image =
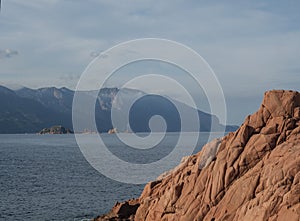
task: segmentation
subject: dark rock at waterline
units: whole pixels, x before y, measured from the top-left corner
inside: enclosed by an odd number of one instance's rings
[[[71,134],[75,133],[70,129],[67,129],[64,127],[60,125],[58,126],[53,126],[49,128],[45,128],[38,133],[40,134]]]

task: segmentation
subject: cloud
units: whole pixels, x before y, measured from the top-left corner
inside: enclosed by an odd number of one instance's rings
[[[298,61],[300,54],[300,15],[298,11],[300,2],[296,1],[269,1],[265,0],[243,1],[235,1],[231,4],[224,0],[216,2],[210,1],[198,1],[194,0],[187,2],[177,0],[161,1],[154,3],[149,0],[142,1],[134,0],[111,1],[101,0],[33,0],[29,1],[19,0],[5,1],[5,6],[0,13],[0,43],[8,48],[17,48],[20,53],[17,57],[1,64],[0,74],[7,74],[7,81],[18,81],[34,82],[39,86],[64,84],[77,81],[67,74],[80,75],[91,60],[103,51],[121,42],[138,38],[151,37],[170,39],[187,45],[202,55],[211,66],[218,77],[226,95],[233,97],[258,97],[266,90],[277,88],[287,88],[299,90],[300,80],[299,75],[300,65]],[[16,56],[16,53],[7,53],[4,48],[0,53],[0,59]]]
[[[6,58],[10,58],[19,54],[18,51],[10,49],[3,49],[5,50],[0,50],[0,59]]]
[[[101,54],[99,52],[93,51],[90,53],[90,55],[93,59],[94,58],[99,56]]]
[[[72,74],[68,73],[70,74],[64,74],[62,75],[56,80],[55,85],[59,87],[67,87],[71,89],[75,89],[77,84],[80,77],[81,76],[76,74]]]

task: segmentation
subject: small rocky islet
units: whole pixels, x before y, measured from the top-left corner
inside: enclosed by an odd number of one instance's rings
[[[73,134],[74,132],[70,129],[64,127],[60,125],[56,125],[58,126],[53,126],[49,128],[45,128],[41,130],[38,134]]]

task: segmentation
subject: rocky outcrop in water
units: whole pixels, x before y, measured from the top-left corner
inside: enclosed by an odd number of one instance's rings
[[[70,129],[66,129],[65,127],[58,125],[60,126],[53,126],[50,128],[45,128],[40,131],[39,134],[71,134],[75,133]]]
[[[140,221],[161,220],[165,221],[214,220],[286,220],[300,220],[300,92],[276,90],[266,92],[260,109],[252,115],[247,117],[239,129],[235,133],[230,133],[220,140],[216,140],[206,145],[198,154],[185,158],[180,165],[173,170],[164,174],[156,180],[147,184],[139,199],[129,201],[116,205],[109,214],[100,217],[96,220],[135,220]]]
[[[117,129],[118,128],[113,128],[109,130],[108,129],[108,134],[114,134],[118,132]]]

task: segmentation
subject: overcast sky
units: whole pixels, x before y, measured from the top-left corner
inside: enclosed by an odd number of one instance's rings
[[[241,123],[245,115],[257,110],[263,95],[264,91],[272,89],[287,89],[300,90],[300,61],[300,2],[296,1],[178,1],[174,0],[164,1],[149,1],[127,0],[120,1],[82,0],[2,0],[2,7],[0,15],[0,84],[9,85],[22,85],[34,88],[52,86],[74,88],[81,73],[97,54],[119,43],[132,39],[150,37],[170,39],[185,44],[199,53],[211,66],[218,78],[226,96],[229,113],[228,118],[230,123]]]

